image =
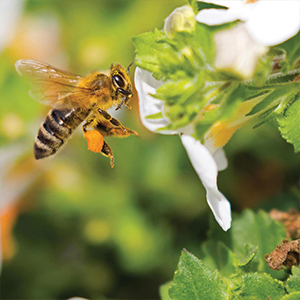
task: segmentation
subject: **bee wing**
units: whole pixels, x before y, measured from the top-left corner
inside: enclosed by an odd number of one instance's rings
[[[15,68],[19,75],[27,78],[33,85],[32,89],[30,90],[29,95],[34,99],[47,105],[54,106],[61,100],[66,96],[71,93],[84,93],[85,88],[81,87],[78,87],[78,85],[82,79],[82,77],[63,70],[57,68],[45,63],[33,60],[18,60],[15,64]]]

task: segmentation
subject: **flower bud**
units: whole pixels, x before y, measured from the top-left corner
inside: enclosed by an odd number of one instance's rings
[[[191,6],[187,5],[183,6],[175,9],[165,20],[164,29],[168,37],[172,38],[175,36],[176,32],[191,32],[195,30],[196,22],[195,15]]]

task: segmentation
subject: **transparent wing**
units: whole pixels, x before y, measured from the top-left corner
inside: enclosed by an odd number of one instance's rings
[[[15,64],[15,68],[19,75],[27,78],[33,85],[33,86],[29,93],[31,97],[40,102],[47,105],[54,106],[61,100],[71,93],[84,93],[87,89],[78,86],[83,77],[62,70],[45,63],[33,60],[18,60]]]

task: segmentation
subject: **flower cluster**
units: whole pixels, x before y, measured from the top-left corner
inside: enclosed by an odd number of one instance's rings
[[[176,9],[165,19],[164,32],[166,38],[160,36],[154,41],[165,43],[159,50],[176,49],[176,54],[170,53],[167,58],[176,66],[176,60],[179,69],[167,72],[164,60],[159,58],[160,53],[153,51],[144,55],[144,59],[139,57],[139,49],[137,49],[137,66],[135,76],[135,84],[138,92],[140,116],[144,126],[151,131],[162,134],[179,135],[194,168],[206,190],[207,202],[220,226],[226,231],[231,227],[231,214],[230,203],[218,189],[217,184],[218,171],[224,170],[227,166],[227,161],[222,147],[226,144],[236,130],[258,113],[257,106],[265,98],[261,95],[269,91],[252,96],[248,102],[243,99],[238,102],[238,97],[232,92],[231,102],[237,101],[236,109],[225,118],[221,116],[214,118],[211,123],[203,121],[205,115],[219,115],[215,111],[224,105],[224,100],[215,101],[219,98],[216,94],[229,85],[236,93],[239,83],[253,78],[258,64],[261,59],[269,50],[269,46],[281,43],[295,35],[299,30],[300,26],[299,7],[300,3],[296,1],[268,1],[261,0],[255,1],[213,1],[201,1],[223,6],[219,8],[202,9],[196,14],[191,6],[187,5]],[[206,71],[207,80],[202,82],[201,93],[199,98],[199,89],[195,94],[199,99],[199,110],[190,117],[188,122],[182,122],[183,126],[174,125],[171,114],[172,108],[170,99],[175,96],[171,88],[163,90],[173,96],[164,98],[162,91],[165,83],[175,82],[184,71],[195,76],[183,83],[181,93],[188,96],[181,96],[180,105],[191,93],[190,82],[198,83],[195,69],[199,72]],[[209,25],[217,25],[229,23],[238,20],[243,22],[235,22],[233,27],[224,25],[223,30],[216,31],[213,37],[215,55],[210,65],[208,61],[209,53],[193,45],[194,39],[190,39],[190,44],[180,45],[188,40],[187,36],[196,30],[197,22]],[[219,85],[221,74],[217,79],[211,80],[214,72],[226,72],[234,78],[240,78]],[[203,123],[205,128],[201,137],[197,132]],[[183,70],[188,64],[193,65],[188,71]],[[264,112],[270,107],[265,104]],[[218,88],[209,88],[216,84]],[[188,106],[185,112],[192,110]],[[153,61],[148,60],[153,55]],[[136,47],[140,48],[137,40]]]

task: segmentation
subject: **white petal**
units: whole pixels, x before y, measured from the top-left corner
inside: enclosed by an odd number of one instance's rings
[[[227,168],[228,164],[227,157],[226,159],[225,153],[222,148],[216,148],[214,144],[215,144],[213,137],[209,138],[206,138],[205,141],[204,145],[205,147],[210,153],[213,157],[217,165],[218,172],[219,171],[221,171]]]
[[[214,215],[216,220],[225,232],[230,228],[231,224],[231,211],[229,202],[222,193],[220,193],[217,187],[217,180],[218,170],[217,165],[213,157],[210,153],[209,150],[198,141],[191,136],[187,135],[181,135],[181,139],[184,146],[186,150],[191,162],[196,172],[205,188],[207,192],[207,200],[208,204],[212,211]]]
[[[216,53],[215,60],[214,64],[217,69],[222,70],[234,72],[240,76],[245,79],[250,79],[253,75],[256,69],[257,63],[260,58],[268,51],[268,48],[256,42],[249,33],[246,28],[244,24],[240,24],[229,29],[223,30],[218,32],[214,35],[214,39],[216,47]]]
[[[146,117],[150,115],[160,113],[164,114],[164,101],[154,98],[149,94],[155,94],[157,88],[161,86],[162,82],[155,79],[150,72],[141,69],[137,67],[135,71],[135,86],[138,93],[139,99],[139,107],[140,117],[142,122],[145,127],[151,131],[154,131],[167,125],[170,123],[166,117],[161,118],[157,119],[147,119]],[[157,131],[158,133],[165,134],[176,134],[177,131],[166,130],[164,131]]]
[[[272,46],[281,43],[295,35],[299,31],[300,27],[300,1],[290,1],[286,0],[286,1],[263,1],[258,2],[252,15],[245,24],[248,31],[256,41],[262,45],[268,46]]]
[[[212,25],[218,25],[231,22],[237,20],[240,16],[236,14],[230,10],[220,9],[203,9],[197,14],[196,19],[199,22],[204,23],[211,26]]]
[[[228,164],[227,158],[226,158],[224,150],[221,147],[214,152],[213,157],[217,165],[218,171],[221,171],[227,168]]]

